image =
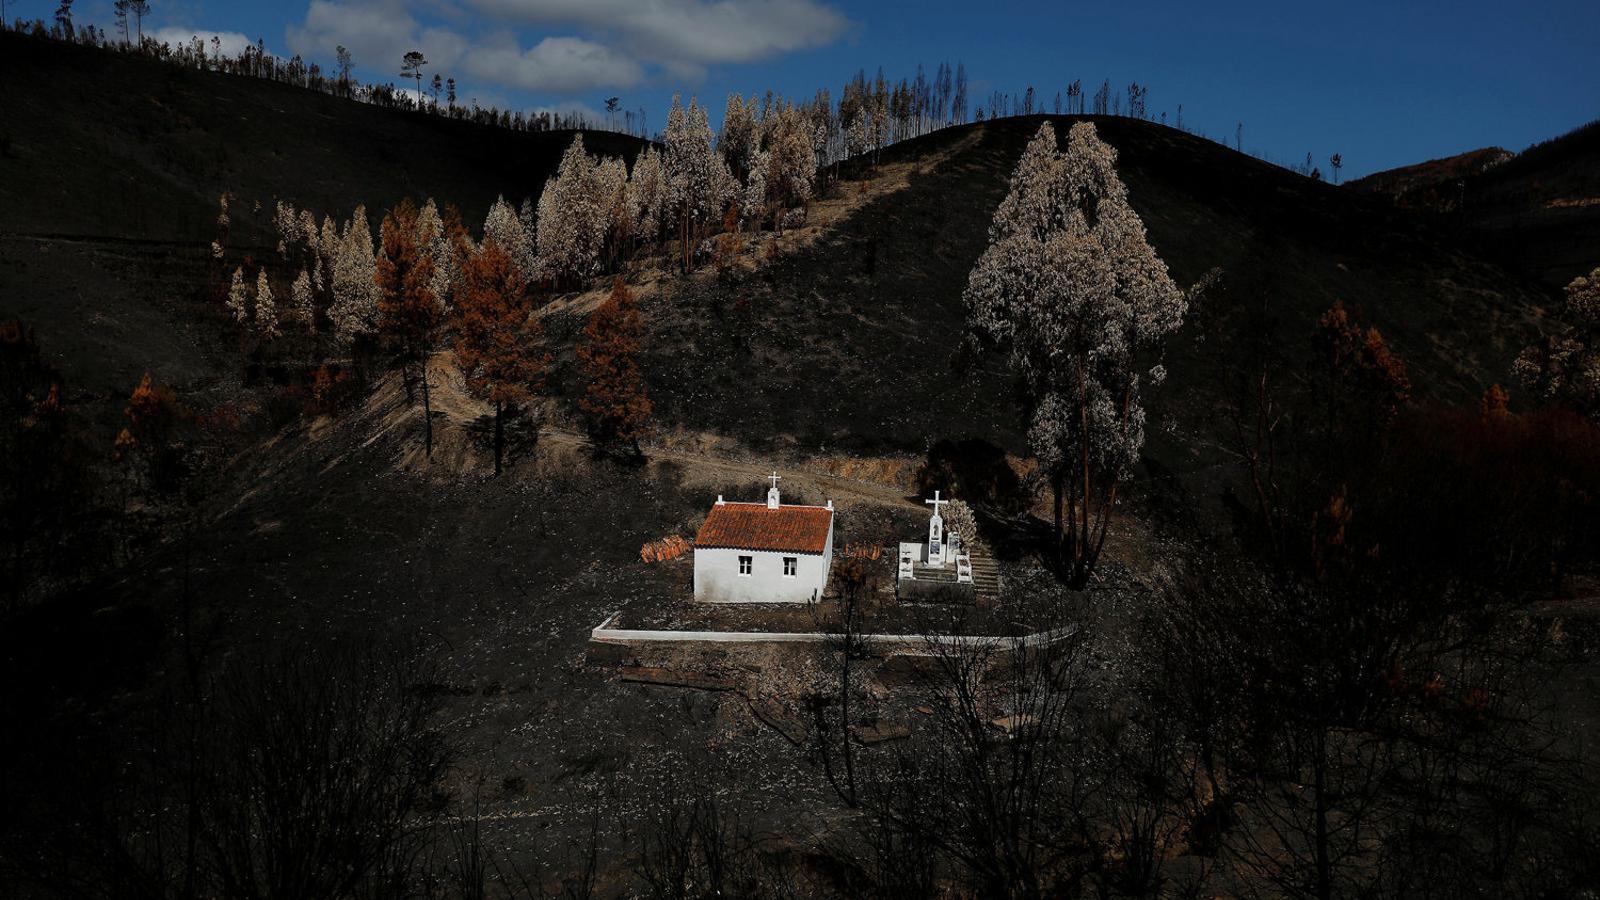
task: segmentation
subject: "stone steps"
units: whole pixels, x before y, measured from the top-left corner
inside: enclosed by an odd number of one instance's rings
[[[970,557],[972,568],[972,588],[978,601],[991,603],[998,600],[1001,592],[1001,578],[998,565],[993,559],[985,554],[973,553]],[[960,584],[955,566],[943,567],[929,567],[919,562],[914,562],[911,567],[914,580],[927,586]]]
[[[992,602],[998,599],[1001,587],[1001,581],[998,564],[989,556],[972,553],[971,558],[974,590],[979,600]]]
[[[957,583],[957,575],[954,567],[946,568],[934,568],[926,567],[919,563],[914,563],[912,569],[915,580],[933,583],[942,583],[953,584]]]

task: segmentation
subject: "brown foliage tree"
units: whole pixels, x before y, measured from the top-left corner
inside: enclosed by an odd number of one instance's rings
[[[1351,401],[1361,407],[1360,412],[1370,417],[1369,424],[1384,428],[1392,424],[1399,410],[1410,397],[1411,384],[1404,361],[1390,350],[1382,334],[1374,327],[1363,328],[1354,321],[1341,302],[1337,301],[1320,319],[1317,342],[1335,378],[1344,385]]]
[[[434,266],[430,250],[434,235],[418,233],[418,212],[413,203],[406,198],[386,215],[381,226],[381,251],[376,262],[375,280],[380,290],[378,304],[380,333],[393,346],[405,377],[409,398],[415,380],[420,378],[423,398],[426,452],[431,459],[432,442],[431,410],[427,363],[438,341],[443,318],[443,309],[432,287]]]
[[[183,477],[185,466],[180,429],[190,418],[170,387],[153,381],[147,371],[130,395],[124,411],[126,423],[115,439],[113,457],[119,461],[127,461],[141,471],[134,472],[136,478],[142,475],[152,489],[165,494],[174,490]]]
[[[542,386],[549,355],[540,349],[544,330],[538,318],[533,317],[524,285],[524,277],[511,256],[491,238],[486,240],[481,249],[465,258],[454,313],[456,359],[472,395],[493,404],[495,413],[494,432],[495,474],[501,474],[504,443],[504,420],[507,411],[528,403]]]
[[[615,279],[610,296],[594,313],[584,331],[585,341],[576,351],[589,385],[579,405],[594,440],[604,447],[626,447],[637,453],[639,439],[647,432],[647,422],[652,409],[636,359],[640,346],[642,323],[632,294],[620,276]]]

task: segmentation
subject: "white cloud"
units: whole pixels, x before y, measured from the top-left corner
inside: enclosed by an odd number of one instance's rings
[[[304,22],[286,30],[290,49],[309,58],[328,59],[337,45],[347,46],[359,67],[368,72],[398,72],[400,55],[415,48],[427,54],[431,71],[469,76],[474,83],[560,94],[633,86],[646,78],[646,65],[685,78],[699,78],[709,64],[747,62],[830,43],[851,26],[843,15],[816,0],[455,0],[463,5],[437,0],[430,7],[450,25],[420,24],[403,0],[311,0]],[[528,47],[518,40],[514,28],[528,25],[574,30],[581,34],[548,34]],[[468,18],[475,18],[483,30],[468,35]]]
[[[430,61],[426,71],[466,76],[479,83],[565,94],[597,88],[632,86],[644,76],[641,65],[601,44],[571,36],[550,36],[525,49],[509,30],[501,29],[474,40],[446,27],[421,26],[402,5],[391,0],[312,0],[303,26],[288,28],[288,42],[293,51],[309,57],[328,57],[337,45],[349,48],[357,66],[369,71],[397,73],[382,80],[397,78],[400,58],[408,50],[421,50]]]
[[[307,57],[331,58],[337,45],[350,50],[358,66],[373,70],[383,61],[397,73],[401,54],[417,47],[418,24],[400,4],[388,2],[334,2],[330,0],[312,0],[302,26],[289,26],[286,37],[292,51]]]
[[[181,26],[167,26],[157,29],[146,31],[146,37],[152,38],[160,43],[166,43],[174,48],[188,44],[197,36],[205,43],[208,56],[213,52],[212,37],[219,39],[220,52],[226,57],[237,56],[245,47],[253,45],[254,41],[248,38],[243,33]]]
[[[642,79],[643,71],[637,62],[622,56],[602,45],[574,37],[547,37],[531,48],[524,50],[508,37],[472,49],[463,60],[465,71],[472,76],[513,87],[558,93],[571,93],[602,86],[631,86]]]
[[[696,67],[710,64],[747,62],[829,44],[844,34],[851,22],[836,10],[814,0],[465,0],[470,6],[493,17],[509,21],[570,24],[619,37],[632,53],[670,67]]]

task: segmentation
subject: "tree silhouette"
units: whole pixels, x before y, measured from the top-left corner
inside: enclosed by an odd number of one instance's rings
[[[401,77],[414,78],[416,82],[417,90],[418,106],[421,107],[422,89],[421,85],[422,67],[427,64],[426,58],[420,51],[412,50],[403,55]]]
[[[336,59],[339,75],[339,83],[342,93],[346,96],[350,94],[351,76],[353,65],[353,58],[349,50],[344,45],[337,45],[336,50]]]
[[[62,38],[71,41],[74,36],[74,29],[71,10],[73,0],[60,0],[60,3],[54,15],[57,31]]]

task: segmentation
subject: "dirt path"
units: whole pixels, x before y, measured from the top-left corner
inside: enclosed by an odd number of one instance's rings
[[[743,479],[756,483],[762,482],[776,468],[787,483],[808,486],[831,499],[847,498],[884,505],[900,505],[921,510],[908,499],[905,491],[891,486],[842,477],[789,466],[744,461],[702,452],[686,452],[646,446],[643,452],[647,461],[652,463],[669,462],[683,466],[687,473],[695,475],[703,482],[714,483]],[[560,446],[588,449],[589,439],[578,431],[557,428],[540,429],[540,443],[547,441]]]
[[[487,406],[469,395],[448,351],[438,354],[430,365],[431,403],[434,414],[434,453],[431,462],[425,458],[420,434],[422,413],[420,401],[408,404],[398,374],[386,375],[359,409],[335,418],[316,419],[298,436],[281,435],[240,460],[256,468],[254,483],[266,483],[272,473],[309,453],[328,452],[332,441],[337,448],[322,461],[323,470],[331,469],[357,450],[387,439],[400,447],[393,468],[421,477],[431,475],[449,477],[482,474],[492,466],[492,457],[474,442],[469,428],[489,411]],[[708,450],[648,445],[642,448],[646,464],[668,464],[680,467],[687,482],[710,486],[742,481],[759,486],[775,468],[785,478],[784,486],[837,501],[920,509],[901,487],[821,472],[790,460],[742,459]],[[559,452],[586,457],[592,448],[588,436],[576,429],[556,423],[539,428],[538,456]],[[250,489],[240,501],[257,492]],[[279,452],[259,452],[276,448]]]

